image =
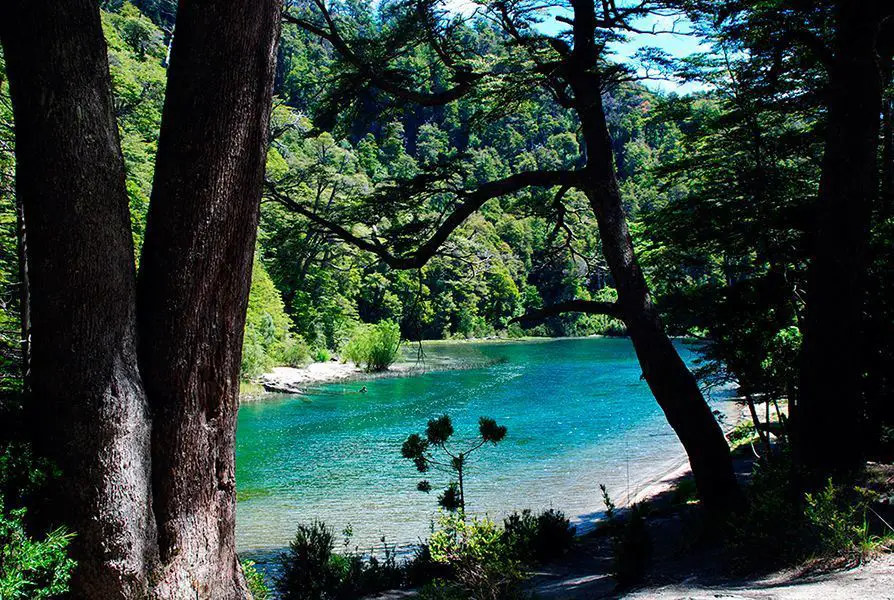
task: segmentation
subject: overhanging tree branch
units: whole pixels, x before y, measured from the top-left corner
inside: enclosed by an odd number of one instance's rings
[[[411,254],[403,256],[396,256],[380,243],[353,234],[345,227],[307,208],[287,195],[277,190],[275,184],[267,183],[268,194],[272,199],[326,229],[346,242],[360,249],[373,253],[393,269],[414,269],[423,267],[436,253],[453,232],[471,215],[478,210],[489,200],[517,192],[529,187],[576,186],[580,176],[576,171],[554,170],[539,170],[518,173],[502,179],[485,183],[473,191],[466,193],[465,197],[437,228],[432,236]]]
[[[442,58],[446,67],[452,71],[452,77],[456,85],[448,89],[436,92],[421,92],[407,88],[402,83],[402,74],[390,68],[378,68],[356,53],[341,34],[324,4],[318,1],[316,5],[326,21],[326,28],[312,22],[287,13],[283,13],[283,21],[293,24],[329,42],[342,58],[355,69],[361,77],[367,81],[370,86],[375,87],[401,100],[429,107],[446,105],[459,99],[471,92],[475,84],[485,76],[481,73],[476,73],[453,61]]]

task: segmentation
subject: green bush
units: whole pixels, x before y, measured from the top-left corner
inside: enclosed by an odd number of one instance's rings
[[[0,597],[4,600],[39,600],[57,597],[67,592],[69,579],[76,563],[67,556],[67,549],[73,536],[62,529],[53,530],[41,540],[35,540],[26,534],[23,522],[25,509],[6,511],[4,500],[0,495]]]
[[[772,568],[799,563],[807,559],[859,561],[883,541],[870,531],[868,519],[872,492],[854,486],[837,486],[830,480],[816,492],[800,493],[793,483],[801,479],[793,470],[789,457],[784,454],[771,463],[760,463],[756,466],[748,492],[748,510],[732,522],[728,543],[738,566],[745,569]]]
[[[279,362],[286,366],[298,368],[307,365],[311,360],[311,353],[309,348],[305,341],[299,337],[290,335],[286,338]]]
[[[529,509],[511,514],[504,521],[504,534],[507,543],[516,558],[527,564],[545,563],[562,556],[572,547],[576,530],[561,511],[550,509],[535,516]]]
[[[276,585],[283,598],[287,600],[321,600],[334,597],[332,592],[337,589],[339,581],[337,568],[333,563],[334,536],[331,530],[322,522],[315,521],[308,525],[302,524],[298,526],[294,540],[290,543],[288,551],[281,556],[282,571]]]
[[[331,354],[328,349],[324,348],[319,348],[314,351],[313,356],[313,360],[316,362],[327,362],[331,360]]]
[[[404,580],[404,569],[397,563],[395,551],[386,544],[383,558],[348,553],[343,555],[334,552],[335,540],[332,532],[323,522],[315,521],[308,525],[300,524],[288,551],[281,556],[282,571],[277,581],[277,588],[284,600],[349,600],[401,586]],[[345,546],[350,544],[346,539]]]
[[[368,372],[377,372],[386,370],[396,361],[401,343],[401,337],[399,325],[392,321],[383,321],[375,325],[362,325],[357,328],[342,352],[344,360],[350,360]]]
[[[437,562],[450,566],[454,577],[452,585],[441,583],[442,598],[449,598],[453,590],[463,592],[458,597],[489,599],[507,599],[520,597],[520,584],[526,575],[521,561],[515,558],[504,534],[490,519],[467,518],[461,513],[444,513],[439,521],[439,529],[432,534],[429,544],[431,556]]]
[[[242,380],[249,380],[268,371],[279,365],[298,367],[305,365],[310,361],[310,351],[306,343],[301,337],[292,333],[293,323],[287,314],[279,292],[260,261],[255,258],[245,324],[241,370]]]
[[[271,596],[270,591],[262,574],[256,567],[254,561],[242,561],[242,568],[251,594],[252,600],[270,600]]]
[[[612,573],[620,587],[626,587],[640,580],[645,573],[651,557],[652,545],[646,522],[646,509],[641,503],[636,503],[627,511],[625,517],[619,514],[607,491],[606,485],[600,485],[603,502],[606,508],[607,526],[612,535]]]

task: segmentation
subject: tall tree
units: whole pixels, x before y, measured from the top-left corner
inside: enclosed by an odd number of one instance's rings
[[[894,34],[891,23],[894,12],[889,2],[875,1],[857,3],[844,0],[827,4],[832,30],[829,41],[801,31],[809,49],[817,53],[827,72],[825,145],[808,277],[808,306],[800,389],[801,393],[794,413],[798,456],[808,469],[822,473],[857,468],[867,448],[862,433],[867,408],[862,395],[862,309],[864,301],[865,275],[868,267],[867,248],[872,210],[879,193],[879,138],[885,75],[890,69],[891,55],[885,40]],[[837,442],[830,445],[828,436],[833,431]]]
[[[62,473],[53,503],[77,535],[71,551],[80,560],[72,585],[85,598],[139,597],[148,591],[146,577],[155,557],[154,528],[150,491],[150,423],[148,407],[137,366],[134,256],[122,159],[111,98],[108,65],[97,6],[88,0],[59,3],[48,1],[0,3],[0,28],[15,112],[16,152],[16,195],[23,205],[29,233],[28,260],[31,281],[32,345],[32,410],[37,446],[57,463]]]
[[[351,111],[370,87],[400,101],[439,107],[486,87],[500,88],[504,106],[512,107],[534,87],[545,89],[561,106],[574,112],[580,124],[583,147],[582,166],[576,170],[529,170],[458,192],[453,184],[425,192],[429,195],[449,193],[459,197],[451,212],[431,227],[433,234],[413,251],[406,251],[406,239],[392,243],[393,252],[382,242],[389,234],[366,238],[273,190],[273,197],[349,242],[377,255],[393,268],[419,268],[435,255],[457,227],[489,200],[534,187],[559,189],[553,203],[561,208],[563,196],[572,188],[584,193],[598,222],[603,253],[619,292],[617,303],[578,301],[550,307],[525,317],[530,320],[569,311],[609,314],[625,321],[647,382],[688,453],[702,500],[711,508],[728,508],[739,496],[726,441],[695,380],[665,333],[634,251],[616,175],[613,148],[602,103],[603,94],[622,70],[606,61],[604,45],[620,31],[632,30],[629,21],[654,9],[656,5],[647,1],[629,9],[620,9],[612,2],[598,4],[590,0],[573,0],[567,6],[574,18],[559,17],[573,27],[570,33],[547,37],[533,28],[539,5],[526,1],[481,3],[480,8],[495,25],[513,58],[488,70],[474,70],[477,63],[463,47],[460,24],[439,9],[436,2],[407,2],[404,20],[387,28],[379,40],[356,28],[338,4],[331,8],[318,1],[313,9],[286,19],[329,42],[342,59],[341,83],[319,115],[323,123],[331,121],[341,107]],[[414,74],[399,62],[403,45],[427,44],[438,64],[429,71],[449,73],[447,84],[431,91],[416,90]],[[388,188],[387,192],[400,197],[381,211],[385,214],[407,204],[407,198],[445,177],[423,173],[403,189]],[[409,238],[418,240],[419,223],[412,221]]]
[[[281,2],[271,0],[253,3],[181,1],[152,203],[138,295],[122,159],[109,87],[108,65],[97,4],[84,0],[60,3],[41,1],[0,3],[0,34],[7,62],[16,123],[17,185],[29,230],[28,263],[31,280],[32,332],[32,405],[37,442],[62,469],[56,506],[77,535],[74,552],[79,564],[71,589],[78,598],[247,598],[247,593],[235,555],[233,453],[237,380],[260,189]]]
[[[171,597],[182,597],[193,589],[209,599],[239,597],[238,561],[235,552],[235,428],[242,343],[264,167],[280,11],[277,1],[236,3],[220,2],[182,2],[177,17],[178,34],[173,44],[154,183],[139,276],[140,367],[155,417],[153,433],[153,491],[163,572],[160,585],[171,587]]]

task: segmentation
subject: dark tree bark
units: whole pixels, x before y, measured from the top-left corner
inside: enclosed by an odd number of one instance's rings
[[[235,552],[235,511],[234,448],[241,350],[263,174],[281,6],[280,0],[255,0],[248,2],[183,0],[179,7],[153,188],[139,278],[140,366],[156,420],[153,432],[153,489],[162,571],[156,595],[167,598],[245,598],[246,592]]]
[[[725,436],[705,400],[694,377],[682,360],[665,332],[657,311],[653,306],[649,290],[635,255],[614,167],[613,148],[602,103],[603,85],[597,64],[599,51],[594,37],[597,23],[594,0],[573,0],[574,15],[573,30],[574,47],[564,67],[564,77],[573,93],[573,106],[580,120],[587,158],[587,162],[581,177],[580,189],[586,194],[597,219],[604,255],[617,288],[620,314],[626,326],[648,385],[687,452],[701,499],[709,509],[723,511],[735,505],[740,497]]]
[[[793,414],[797,455],[801,463],[816,474],[845,471],[859,466],[865,447],[861,431],[866,409],[861,392],[861,316],[868,237],[872,206],[878,194],[878,151],[882,90],[882,73],[877,48],[879,41],[884,1],[838,2],[836,15],[836,35],[829,69],[828,106],[824,153],[811,261],[808,273],[808,305],[799,401]]]
[[[79,561],[71,586],[76,597],[103,599],[144,597],[147,591],[146,577],[155,562],[154,525],[150,501],[150,421],[137,367],[134,258],[123,166],[112,105],[107,57],[97,6],[91,0],[0,2],[0,34],[6,59],[15,116],[17,169],[16,189],[28,226],[28,265],[30,278],[32,411],[37,447],[55,461],[62,471],[53,504],[60,518],[76,533],[71,553]]]

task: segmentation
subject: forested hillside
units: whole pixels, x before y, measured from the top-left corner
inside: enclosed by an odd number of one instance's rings
[[[612,281],[599,255],[595,223],[573,191],[563,199],[568,208],[561,226],[545,210],[541,190],[493,201],[455,233],[448,248],[417,272],[391,270],[370,253],[358,251],[276,200],[283,195],[334,215],[370,193],[387,195],[394,186],[438,165],[463,172],[464,184],[475,185],[519,171],[574,167],[582,158],[575,122],[544,95],[523,98],[511,113],[499,105],[482,111],[473,97],[445,108],[391,107],[385,120],[369,120],[371,112],[336,121],[325,113],[322,85],[335,67],[331,47],[301,29],[285,26],[279,53],[271,144],[267,164],[268,194],[263,202],[252,302],[269,308],[249,313],[244,366],[247,377],[285,359],[273,338],[308,347],[291,351],[292,356],[307,356],[309,350],[339,350],[358,322],[399,321],[404,337],[411,340],[498,335],[582,335],[623,332],[623,325],[603,315],[561,315],[525,329],[509,320],[541,306],[575,298],[613,299]],[[103,19],[126,171],[137,257],[143,239],[163,102],[171,13],[163,2],[122,2],[105,2]],[[654,165],[677,157],[682,136],[678,123],[659,111],[668,100],[636,84],[614,90],[607,106],[628,213],[637,221],[681,192],[677,184],[667,194],[656,191]],[[4,271],[6,310],[13,328],[16,320],[16,267],[11,114],[6,114],[3,201],[4,221],[10,228]],[[494,49],[494,31],[483,25],[467,34],[483,53]],[[280,295],[286,316],[263,284],[269,275]],[[359,7],[370,24],[387,17]],[[406,59],[425,63],[424,48]],[[369,95],[368,109],[384,101]],[[9,111],[8,97],[4,94],[3,109]]]

